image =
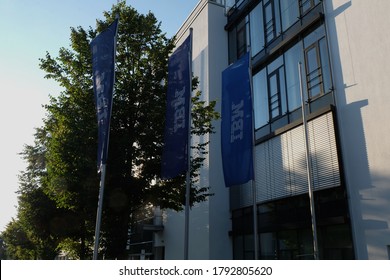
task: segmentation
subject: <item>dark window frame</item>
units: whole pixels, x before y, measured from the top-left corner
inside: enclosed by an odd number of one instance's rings
[[[263,24],[265,41],[266,45],[271,43],[273,41],[278,37],[276,31],[277,30],[276,25],[275,2],[272,0],[268,1],[264,1],[263,4]],[[267,21],[267,19],[268,15],[266,11],[269,5],[271,9],[271,19]],[[272,38],[269,39],[269,38],[272,34]],[[270,31],[268,30],[271,29]]]
[[[282,98],[280,73],[280,69],[284,67],[284,63],[283,65],[276,69],[272,72],[267,74],[268,90],[268,99],[269,115],[269,119],[271,122],[282,116]],[[275,75],[276,77],[276,83],[277,89],[275,94],[274,92],[274,95],[271,91],[271,80]],[[277,116],[272,113],[276,110],[278,111]],[[276,107],[273,107],[273,103],[274,104],[277,103]],[[273,101],[273,99],[276,95],[276,100]]]
[[[325,94],[322,69],[322,65],[320,53],[319,40],[318,40],[312,44],[304,49],[305,70],[306,80],[307,91],[309,99],[309,103],[313,99],[324,95]],[[315,51],[315,55],[316,69],[310,69],[309,53],[313,50]],[[313,94],[312,90],[317,87],[319,87],[319,93]],[[318,80],[318,82],[315,81]]]

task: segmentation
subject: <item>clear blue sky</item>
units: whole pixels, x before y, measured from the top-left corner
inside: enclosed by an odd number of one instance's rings
[[[103,11],[108,11],[118,1],[114,0],[0,0],[0,28],[1,32],[0,49],[0,67],[1,103],[0,118],[1,122],[0,149],[1,162],[0,167],[0,232],[4,229],[6,225],[16,214],[18,180],[17,175],[26,167],[18,154],[23,150],[24,144],[33,144],[33,138],[34,128],[41,126],[44,115],[42,105],[47,103],[49,95],[57,95],[61,90],[55,82],[44,79],[44,72],[39,69],[39,58],[43,58],[47,50],[53,57],[57,56],[60,47],[69,47],[69,41],[70,27],[82,26],[86,29],[90,26],[95,27],[96,19],[104,19]],[[200,0],[127,0],[127,4],[135,8],[141,13],[153,12],[162,25],[162,29],[169,37],[173,36],[196,5]]]

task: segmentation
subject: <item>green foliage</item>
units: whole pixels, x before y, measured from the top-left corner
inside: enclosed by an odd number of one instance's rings
[[[36,259],[35,251],[33,242],[29,239],[28,235],[24,229],[19,221],[13,219],[7,226],[5,231],[2,233],[1,237],[3,241],[3,245],[6,250],[6,255],[5,253],[7,259],[18,260],[27,260]]]
[[[43,127],[37,129],[34,145],[25,147],[22,155],[29,165],[20,177],[18,220],[12,222],[3,235],[7,250],[11,258],[51,258],[61,250],[66,252],[74,259],[91,259],[95,226],[99,179],[96,167],[97,129],[92,82],[91,52],[89,46],[90,41],[119,15],[116,63],[116,76],[111,125],[101,233],[101,253],[108,259],[125,259],[129,225],[134,224],[134,219],[143,215],[141,210],[150,211],[150,204],[177,210],[183,209],[185,190],[185,175],[164,181],[159,178],[163,143],[166,96],[166,85],[160,81],[166,80],[168,59],[174,47],[174,39],[168,39],[161,31],[160,24],[152,13],[142,15],[122,1],[103,14],[106,19],[97,21],[96,29],[71,28],[70,49],[61,48],[57,57],[53,57],[48,53],[40,61],[40,66],[46,73],[46,78],[56,80],[64,89],[57,97],[52,97],[45,107],[47,113]],[[212,121],[220,117],[214,110],[215,102],[206,103],[198,90],[192,98],[192,123],[191,132],[193,136],[191,164],[191,205],[205,201],[209,195],[209,186],[200,186],[198,178],[207,153],[208,134],[213,132]],[[193,89],[197,89],[198,81],[193,79]]]

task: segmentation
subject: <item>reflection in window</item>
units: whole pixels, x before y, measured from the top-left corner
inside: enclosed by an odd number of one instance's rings
[[[280,84],[279,73],[278,71],[269,75],[269,105],[271,114],[271,118],[275,118],[279,116],[280,116],[281,112],[280,107],[281,109],[280,92]]]
[[[263,49],[265,44],[264,39],[263,20],[263,11],[261,3],[252,10],[249,16],[250,18],[250,32],[251,38],[250,42],[252,54],[252,57],[256,55],[258,53]]]
[[[266,259],[270,260],[273,259],[277,259],[276,239],[275,233],[273,232],[269,232],[267,233],[261,233],[260,236],[260,245],[261,243],[260,249],[260,253],[261,259]]]
[[[251,10],[245,18],[229,31],[229,62],[232,63],[238,59],[241,55],[247,51],[247,46],[251,47],[253,57],[263,50],[283,33],[317,5],[321,0],[262,0]],[[239,7],[243,1],[238,1],[236,6]]]
[[[255,129],[259,128],[268,123],[269,119],[268,96],[267,82],[266,75],[266,69],[264,69],[257,73],[253,78],[254,103],[255,111]]]
[[[269,105],[270,109],[271,119],[279,117],[283,115],[287,112],[286,100],[285,87],[283,56],[279,56],[278,58],[268,65],[267,69],[268,73],[269,95]]]
[[[320,57],[322,70],[323,79],[324,93],[326,93],[333,89],[331,77],[331,72],[329,59],[327,45],[325,37],[319,40]]]
[[[322,25],[304,38],[304,40],[299,41],[253,76],[253,85],[255,113],[255,129],[258,129],[289,113],[292,113],[301,107],[300,84],[298,69],[298,63],[300,62],[304,65],[306,73],[303,78],[303,90],[309,95],[311,99],[324,95],[332,90],[332,84],[327,46],[325,35],[324,26]],[[295,120],[296,116],[290,119]]]
[[[300,9],[301,9],[301,13],[302,15],[306,13],[316,5],[318,4],[320,0],[301,0]]]
[[[247,52],[246,33],[246,28],[245,19],[242,21],[241,21],[237,28],[237,58],[239,58],[244,54]]]
[[[274,15],[273,10],[273,1],[269,2],[264,6],[265,22],[264,26],[265,32],[266,41],[267,43],[273,40],[276,36],[276,31]]]
[[[306,73],[307,84],[307,88],[309,96],[310,97],[314,97],[321,94],[323,92],[322,89],[322,77],[319,56],[318,50],[318,46],[316,43],[311,46],[305,50]]]
[[[300,87],[299,75],[298,70],[298,63],[303,61],[302,56],[302,44],[303,43],[299,42],[291,48],[285,53],[285,65],[286,79],[286,83],[288,102],[289,112],[293,111],[301,106]]]
[[[270,1],[265,1],[263,2],[264,12],[264,26],[265,40],[268,44],[269,43],[275,39],[280,33],[280,25],[279,4],[279,0],[268,0]]]
[[[307,90],[310,98],[322,95],[328,92],[332,89],[332,85],[329,60],[327,46],[325,36],[325,29],[323,25],[321,26],[304,38],[306,78]]]
[[[293,24],[298,21],[299,17],[299,9],[298,0],[280,0],[280,5],[282,24],[282,30],[284,31],[288,29]]]

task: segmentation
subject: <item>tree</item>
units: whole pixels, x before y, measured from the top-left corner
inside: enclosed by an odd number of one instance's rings
[[[3,234],[6,246],[5,247],[7,254],[10,258],[21,259],[54,259],[58,251],[58,246],[62,237],[66,235],[69,231],[69,227],[64,222],[69,214],[67,210],[63,209],[57,208],[56,204],[45,192],[44,179],[46,175],[46,167],[44,135],[42,129],[37,129],[35,135],[35,141],[34,145],[26,145],[21,155],[27,164],[26,170],[19,175],[18,206],[17,219],[8,224]]]
[[[49,104],[45,106],[47,113],[43,127],[37,130],[35,146],[26,146],[24,154],[31,164],[29,168],[21,177],[21,195],[19,203],[19,220],[14,222],[8,232],[15,232],[21,228],[34,246],[50,240],[48,248],[36,248],[35,252],[47,250],[54,252],[63,249],[74,252],[74,257],[82,259],[90,258],[95,226],[99,179],[96,168],[97,127],[92,84],[91,53],[89,47],[90,41],[110,24],[118,14],[120,19],[118,33],[116,63],[116,77],[107,167],[106,190],[104,195],[101,251],[107,259],[126,259],[126,245],[131,217],[140,216],[140,211],[151,204],[178,210],[183,209],[185,188],[184,175],[171,180],[160,180],[160,167],[163,144],[166,93],[167,87],[162,81],[166,80],[168,58],[174,47],[174,38],[168,39],[160,28],[160,24],[152,13],[142,15],[122,1],[103,14],[106,20],[97,20],[97,29],[71,28],[70,49],[60,48],[58,57],[54,58],[48,53],[40,62],[40,66],[46,73],[46,78],[55,79],[64,89],[58,97],[51,97]],[[192,135],[201,136],[213,132],[212,120],[219,117],[214,110],[215,102],[206,105],[199,91],[192,97],[193,105],[192,112],[193,124],[191,130]],[[200,168],[207,153],[207,143],[196,142],[193,146],[194,155],[191,159],[191,176],[193,184],[191,191],[191,204],[204,201],[209,194],[208,187],[196,184]],[[6,235],[6,242],[11,242],[10,235]],[[197,87],[198,82],[194,78],[193,87]],[[33,224],[26,227],[27,219]]]
[[[12,219],[13,220],[7,224],[6,231],[2,232],[1,237],[3,241],[3,245],[6,250],[6,255],[7,259],[18,260],[23,260],[36,259],[36,256],[33,242],[29,239],[27,234],[18,220]]]

